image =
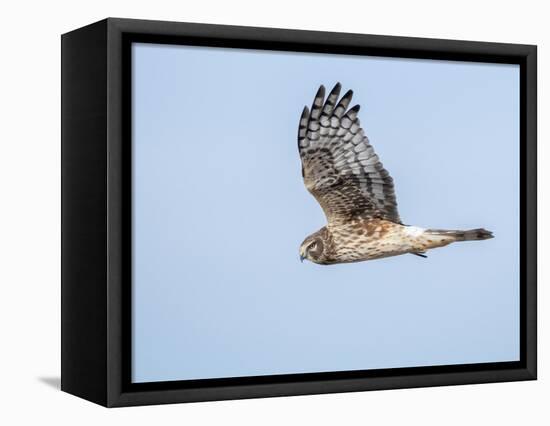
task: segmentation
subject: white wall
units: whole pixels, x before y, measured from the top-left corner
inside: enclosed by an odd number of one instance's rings
[[[519,2],[466,0],[451,2],[418,0],[412,1],[275,1],[217,0],[183,1],[99,0],[83,1],[8,1],[2,4],[0,103],[2,110],[0,129],[0,191],[2,202],[0,210],[0,330],[2,334],[0,400],[0,422],[7,425],[28,424],[33,421],[43,424],[210,424],[268,425],[293,424],[419,424],[423,425],[504,424],[548,424],[547,395],[550,388],[547,368],[549,337],[545,327],[549,318],[546,287],[548,268],[543,264],[549,249],[540,244],[539,305],[539,381],[514,383],[222,402],[107,410],[61,392],[53,387],[59,378],[60,212],[60,34],[108,16],[382,34],[539,44],[539,158],[544,166],[550,151],[544,142],[548,137],[549,100],[545,77],[550,73],[547,47],[550,40],[544,2],[526,0]],[[550,172],[548,168],[539,167],[540,218],[549,217],[547,186]],[[539,235],[541,243],[547,240],[549,227],[541,219]]]

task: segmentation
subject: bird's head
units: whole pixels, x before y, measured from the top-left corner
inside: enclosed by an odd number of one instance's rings
[[[303,263],[304,258],[312,262],[322,264],[326,263],[325,253],[326,247],[326,242],[322,231],[319,231],[307,237],[302,243],[300,247],[300,259]]]

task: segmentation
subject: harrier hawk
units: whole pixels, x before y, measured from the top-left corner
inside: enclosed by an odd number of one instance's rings
[[[306,188],[317,200],[325,213],[328,224],[305,239],[300,248],[300,258],[320,264],[332,264],[362,261],[410,253],[424,257],[426,250],[444,246],[457,241],[482,240],[492,238],[492,233],[484,229],[455,230],[424,229],[419,227],[404,225],[399,217],[394,189],[393,180],[378,158],[363,131],[358,118],[359,104],[348,109],[353,93],[351,89],[339,100],[341,86],[338,82],[325,100],[325,88],[321,85],[314,99],[311,111],[305,106],[300,119],[298,137],[298,146],[302,164],[302,174]]]

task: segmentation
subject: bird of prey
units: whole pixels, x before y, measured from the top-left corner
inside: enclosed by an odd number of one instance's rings
[[[424,257],[427,250],[444,246],[457,241],[486,240],[493,237],[492,233],[484,229],[458,230],[427,229],[403,224],[398,213],[393,180],[379,159],[360,125],[358,117],[359,104],[348,109],[353,93],[351,89],[340,98],[341,84],[337,83],[325,100],[325,87],[321,85],[315,97],[310,111],[306,105],[299,121],[298,146],[302,164],[302,175],[306,188],[320,204],[327,219],[328,224],[306,238],[300,246],[300,258],[319,264],[332,264],[364,261],[409,253]]]

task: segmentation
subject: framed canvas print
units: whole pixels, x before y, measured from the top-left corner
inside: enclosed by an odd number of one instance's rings
[[[117,19],[107,19],[62,36],[62,390],[107,406],[119,406],[536,379],[536,46]]]

